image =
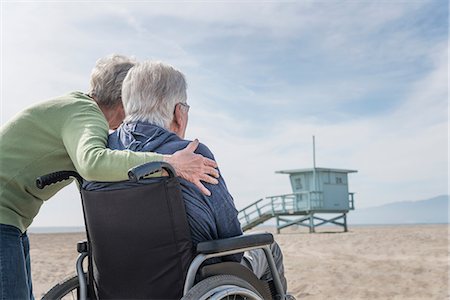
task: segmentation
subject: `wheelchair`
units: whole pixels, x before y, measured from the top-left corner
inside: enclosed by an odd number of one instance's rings
[[[251,299],[255,300],[270,299],[284,300],[286,296],[269,246],[274,240],[271,233],[249,234],[230,238],[199,243],[195,250],[192,244],[181,189],[175,172],[169,164],[162,162],[152,162],[135,167],[128,172],[127,188],[112,188],[108,190],[87,190],[83,188],[84,179],[75,171],[60,171],[39,177],[35,182],[38,188],[73,178],[79,183],[87,240],[77,243],[78,258],[76,264],[76,275],[54,286],[43,296],[42,300],[57,299],[170,299],[195,300],[212,299]],[[258,279],[250,270],[239,263],[218,259],[258,248],[264,250],[274,281],[268,282]],[[163,170],[167,172],[168,176],[149,178],[147,176]]]

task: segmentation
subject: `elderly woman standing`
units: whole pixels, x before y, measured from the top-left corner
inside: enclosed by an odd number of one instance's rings
[[[136,64],[133,60],[123,56],[115,55],[98,60],[91,76],[91,89],[89,95],[76,92],[30,107],[17,115],[0,129],[0,299],[33,299],[30,267],[29,244],[26,232],[43,203],[70,182],[57,183],[43,190],[35,188],[35,180],[38,176],[60,170],[74,170],[87,180],[106,181],[118,181],[127,179],[127,170],[139,164],[154,161],[166,161],[173,165],[179,175],[198,186],[206,195],[210,193],[199,180],[216,184],[218,175],[215,162],[193,153],[198,144],[198,140],[186,148],[171,155],[162,155],[154,153],[136,153],[129,151],[113,151],[105,148],[109,129],[117,129],[124,117],[121,99],[121,87],[128,70]]]

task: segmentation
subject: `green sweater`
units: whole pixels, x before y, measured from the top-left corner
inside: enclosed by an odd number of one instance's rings
[[[35,181],[38,176],[61,170],[76,170],[85,180],[100,181],[118,181],[127,179],[127,172],[130,168],[143,163],[162,160],[162,155],[151,153],[136,153],[129,151],[110,150],[105,148],[108,135],[108,124],[103,114],[97,105],[92,99],[80,92],[75,92],[28,108],[17,115],[0,129],[0,223],[15,226],[24,232],[32,222],[44,201],[51,197],[62,188],[69,184],[71,180],[52,185],[40,190],[35,186]]]

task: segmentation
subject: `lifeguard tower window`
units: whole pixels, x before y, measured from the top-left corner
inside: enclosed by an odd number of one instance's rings
[[[303,188],[301,178],[295,178],[295,189],[297,190],[301,190]]]
[[[341,177],[336,177],[336,184],[342,184],[343,182]]]

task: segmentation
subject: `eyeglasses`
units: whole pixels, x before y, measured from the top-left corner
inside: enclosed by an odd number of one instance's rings
[[[190,106],[186,103],[179,102],[178,104],[180,104],[184,107],[186,112],[189,112]]]

